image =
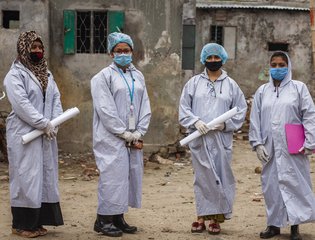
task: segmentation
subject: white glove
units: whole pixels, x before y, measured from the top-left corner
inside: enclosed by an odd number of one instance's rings
[[[214,131],[218,130],[216,131],[223,131],[225,128],[225,123],[220,123],[216,125],[211,128],[210,130]]]
[[[50,121],[49,121],[46,126],[43,130],[45,134],[46,137],[50,140],[51,140],[55,137],[54,136],[53,132],[54,128]]]
[[[58,126],[54,128],[52,133],[55,138],[57,137],[57,132],[58,134],[59,127]]]
[[[312,155],[313,154],[313,150],[306,148],[303,147],[299,149],[299,152],[305,155]]]
[[[133,138],[133,142],[138,142],[138,141],[141,137],[142,136],[140,132],[136,131],[132,133]]]
[[[202,122],[204,121],[198,120],[194,125],[199,132],[203,135],[205,134],[210,130],[206,124],[207,123]]]
[[[124,133],[117,135],[122,138],[127,142],[132,142],[133,140],[133,134],[131,132],[127,131],[124,131],[126,132],[122,132]]]
[[[256,153],[258,158],[263,164],[268,162],[270,160],[269,157],[269,156],[266,149],[265,148],[262,144],[258,145],[256,147]]]

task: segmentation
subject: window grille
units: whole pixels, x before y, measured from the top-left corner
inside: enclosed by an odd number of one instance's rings
[[[113,32],[122,31],[123,33],[125,20],[125,16],[123,11],[115,11],[101,10],[97,11],[87,10],[80,10],[66,9],[63,11],[63,15],[64,49],[64,54],[87,53],[94,54],[107,53],[107,35]]]
[[[210,34],[210,38],[211,42],[214,42],[219,44],[223,46],[223,28],[224,27],[220,26],[213,25],[212,27],[211,25]]]
[[[77,53],[90,53],[91,47],[91,12],[77,12],[77,35],[76,33],[77,39]]]
[[[93,52],[96,53],[105,53],[106,51],[106,47],[107,23],[107,16],[106,12],[94,12],[93,39],[94,39],[93,46]]]
[[[106,53],[106,46],[107,24],[107,16],[106,12],[102,12],[98,11],[99,12],[85,11],[77,11],[77,23],[76,32],[77,44],[77,48],[76,53]]]

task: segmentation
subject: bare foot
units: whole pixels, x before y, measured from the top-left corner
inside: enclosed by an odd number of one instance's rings
[[[209,226],[208,233],[213,235],[218,234],[220,233],[221,229],[219,223],[214,220],[210,220]]]

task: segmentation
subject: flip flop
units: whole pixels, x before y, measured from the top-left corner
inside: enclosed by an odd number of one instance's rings
[[[202,233],[206,228],[205,224],[204,223],[194,222],[192,223],[191,232],[194,233]]]
[[[212,235],[216,235],[220,233],[221,231],[221,229],[219,223],[210,223],[209,226],[208,233]]]
[[[38,231],[29,231],[18,229],[16,229],[12,228],[12,234],[13,234],[26,238],[35,238],[39,236],[40,236],[40,235]]]

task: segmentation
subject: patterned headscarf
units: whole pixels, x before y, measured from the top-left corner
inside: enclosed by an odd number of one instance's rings
[[[37,32],[33,31],[29,31],[21,33],[18,39],[17,46],[18,60],[36,76],[42,87],[44,92],[45,92],[47,87],[48,81],[48,74],[47,63],[45,58],[42,58],[38,63],[34,63],[31,59],[30,57],[31,47],[34,41],[36,40],[41,42],[43,46],[43,52],[44,50],[44,46],[40,36],[35,33]]]

